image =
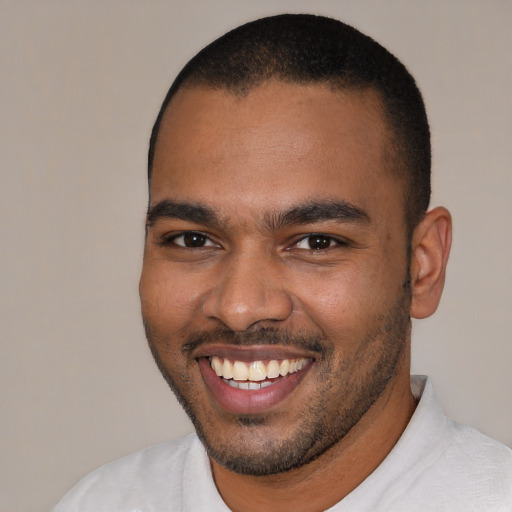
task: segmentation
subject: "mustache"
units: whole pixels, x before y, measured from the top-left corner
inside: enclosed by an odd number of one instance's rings
[[[301,333],[293,334],[285,330],[269,328],[247,331],[234,331],[227,329],[218,328],[208,331],[189,334],[181,349],[184,354],[192,352],[204,344],[217,343],[222,343],[228,345],[243,346],[266,345],[280,345],[293,347],[323,355],[327,354],[327,350],[323,337],[316,333],[312,334]]]

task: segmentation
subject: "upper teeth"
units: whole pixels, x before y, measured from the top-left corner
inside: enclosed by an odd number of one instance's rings
[[[211,367],[219,377],[226,379],[233,379],[239,381],[262,381],[268,378],[275,378],[296,372],[302,369],[311,359],[306,358],[296,359],[271,360],[266,364],[262,361],[254,361],[250,362],[234,361],[216,356],[212,356],[210,362]]]

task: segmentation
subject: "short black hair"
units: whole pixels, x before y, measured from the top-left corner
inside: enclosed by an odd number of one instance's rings
[[[409,233],[423,217],[429,205],[431,190],[430,180],[431,162],[430,132],[423,99],[414,79],[401,62],[380,44],[347,24],[327,17],[304,14],[284,14],[255,20],[230,31],[207,46],[188,62],[175,79],[166,96],[152,130],[148,158],[148,179],[150,183],[155,148],[162,119],[168,105],[178,90],[183,87],[202,86],[214,89],[222,89],[241,95],[270,80],[301,84],[326,84],[336,89],[373,89],[379,94],[387,123],[390,127],[394,153],[392,168],[406,183],[404,192],[406,221]]]

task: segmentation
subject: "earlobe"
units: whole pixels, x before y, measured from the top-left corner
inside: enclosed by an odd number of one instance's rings
[[[412,293],[411,316],[418,319],[427,317],[433,314],[436,310],[440,300],[444,285],[446,267],[450,250],[452,237],[452,224],[450,212],[442,207],[437,207],[427,213],[422,221],[414,230],[412,242],[411,273],[411,285]]]

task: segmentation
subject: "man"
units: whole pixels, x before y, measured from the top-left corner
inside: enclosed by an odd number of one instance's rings
[[[414,80],[400,62],[374,41],[340,22],[315,16],[285,15],[259,20],[233,30],[204,49],[185,66],[168,93],[154,127],[149,150],[150,197],[140,295],[147,338],[158,367],[194,423],[196,434],[145,450],[92,472],[61,501],[55,511],[296,511],[499,511],[512,510],[512,450],[444,417],[428,379],[409,376],[411,319],[433,315],[441,296],[451,240],[451,217],[444,207],[427,211],[430,195],[430,136],[424,105]]]

